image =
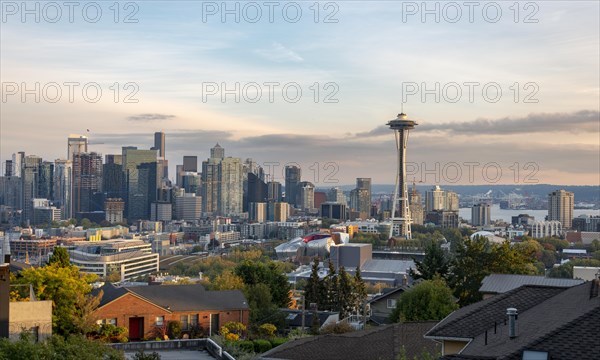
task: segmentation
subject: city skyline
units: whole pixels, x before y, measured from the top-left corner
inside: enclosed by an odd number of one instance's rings
[[[208,16],[201,2],[172,2],[169,6],[156,2],[137,4],[136,23],[113,22],[111,9],[103,8],[103,18],[94,24],[75,17],[73,22],[24,21],[9,15],[2,24],[0,73],[3,83],[0,159],[3,163],[14,152],[23,151],[52,160],[65,157],[64,138],[71,133],[89,135],[90,150],[105,154],[119,153],[120,146],[130,145],[148,149],[153,145],[153,132],[165,131],[170,173],[183,154],[206,158],[208,149],[218,142],[235,156],[252,158],[259,162],[298,162],[306,173],[312,164],[337,163],[339,184],[351,184],[356,176],[371,176],[375,183],[392,183],[393,141],[384,122],[403,110],[422,125],[411,139],[411,161],[430,165],[456,162],[499,163],[507,175],[497,183],[516,183],[509,167],[519,162],[519,184],[530,170],[523,168],[529,163],[537,164],[537,182],[564,185],[599,184],[599,55],[600,35],[588,30],[598,28],[598,2],[540,2],[531,22],[524,22],[525,8],[516,23],[509,5],[502,4],[502,18],[495,23],[478,16],[453,23],[446,18],[408,16],[402,5],[379,1],[366,7],[359,2],[334,3],[337,11],[327,23],[324,18],[333,12],[322,4],[316,24],[309,3],[301,3],[304,15],[297,24],[278,17],[251,23],[243,15],[237,23],[233,17]],[[61,102],[49,103],[44,95],[38,104],[30,94],[23,103],[20,90],[12,96],[11,83],[33,89],[38,84],[71,82],[100,84],[103,96],[96,104],[85,101],[78,90],[73,103],[67,102],[65,85]],[[236,103],[234,94],[222,101],[220,94],[206,97],[207,83],[233,89],[238,84],[258,83],[263,91],[263,100],[253,103],[244,93]],[[272,103],[264,92],[266,82],[297,83],[304,92],[299,103],[287,102],[278,91]],[[499,85],[503,95],[496,103],[482,97],[481,88],[494,82]],[[472,102],[467,97],[469,82],[479,83]],[[462,92],[460,101],[452,102],[457,84]],[[437,95],[426,94],[438,84],[440,89]],[[121,9],[120,21],[130,12]],[[138,103],[125,102],[130,94]],[[332,102],[325,102],[325,97],[334,93]],[[473,183],[486,183],[480,176]],[[315,99],[315,82],[320,91]]]

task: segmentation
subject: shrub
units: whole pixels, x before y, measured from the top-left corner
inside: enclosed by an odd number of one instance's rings
[[[181,323],[178,321],[169,321],[167,327],[167,332],[170,338],[174,339],[178,339],[181,335]]]
[[[240,348],[241,349],[245,352],[249,353],[253,353],[254,351],[254,342],[253,342],[249,340],[245,340],[238,343],[238,344]]]
[[[332,323],[325,326],[321,329],[320,334],[341,334],[354,331],[355,329],[350,324],[346,323]]]
[[[274,325],[269,323],[261,324],[258,328],[258,332],[261,337],[269,338],[274,336],[274,334],[277,329],[278,328]]]
[[[261,339],[258,339],[253,341],[254,345],[254,351],[257,353],[263,353],[271,349],[272,347],[271,343],[269,341]]]
[[[134,360],[161,360],[161,356],[156,352],[154,351],[151,353],[146,353],[142,350],[140,350],[134,354],[133,359]]]
[[[289,340],[286,338],[274,338],[270,340],[270,342],[273,348],[283,344],[287,342]]]

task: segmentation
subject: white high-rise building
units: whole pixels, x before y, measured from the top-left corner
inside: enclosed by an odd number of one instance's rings
[[[446,201],[445,193],[440,187],[436,185],[435,187],[430,190],[426,192],[426,212],[429,212],[437,210],[444,210]]]

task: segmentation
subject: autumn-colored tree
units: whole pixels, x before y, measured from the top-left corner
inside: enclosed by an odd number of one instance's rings
[[[234,290],[236,289],[243,290],[245,286],[243,279],[239,276],[235,275],[232,271],[228,270],[217,276],[211,283],[212,284],[211,288],[214,290]]]

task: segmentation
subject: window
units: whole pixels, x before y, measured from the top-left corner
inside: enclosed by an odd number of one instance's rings
[[[192,314],[194,315],[190,315],[190,324],[192,327],[196,327],[198,324],[199,317],[198,314]]]
[[[188,330],[188,315],[182,315],[180,316],[181,328],[183,330]]]
[[[163,326],[164,324],[164,316],[157,316],[156,319],[156,326]]]
[[[387,308],[390,309],[395,308],[397,303],[397,300],[395,299],[388,299],[387,302]]]
[[[117,324],[117,318],[112,318],[108,319],[100,319],[96,321],[96,324],[100,325],[107,324],[111,324],[116,326]]]

